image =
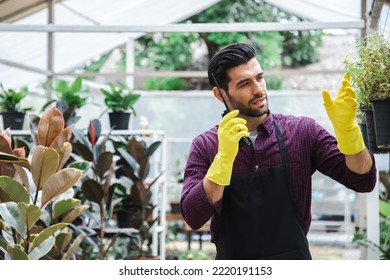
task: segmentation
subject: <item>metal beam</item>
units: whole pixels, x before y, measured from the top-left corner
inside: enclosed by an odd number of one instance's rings
[[[288,22],[284,23],[274,22],[248,23],[231,23],[177,24],[155,25],[141,25],[137,26],[133,25],[127,26],[106,26],[68,25],[57,25],[53,24],[41,25],[22,25],[0,24],[0,32],[54,32],[77,33],[116,33],[149,32],[235,32],[248,32],[271,31],[309,30],[324,29],[361,29],[365,27],[363,19],[358,21],[340,22]]]
[[[2,64],[17,68],[28,71],[33,72],[39,74],[45,75],[45,77],[49,73],[45,70],[31,66],[15,62],[0,58],[0,64]]]

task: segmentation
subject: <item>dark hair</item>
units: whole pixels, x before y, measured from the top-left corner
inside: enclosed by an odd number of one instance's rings
[[[235,67],[240,65],[245,64],[250,60],[256,56],[256,50],[251,45],[244,43],[235,43],[227,46],[223,48],[214,55],[211,59],[209,63],[208,70],[208,75],[209,83],[212,87],[216,86],[214,81],[211,75],[213,73],[220,87],[227,91],[228,91],[228,85],[230,78],[227,73],[228,70]]]

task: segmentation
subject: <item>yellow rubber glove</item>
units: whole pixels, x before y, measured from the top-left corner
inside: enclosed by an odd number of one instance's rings
[[[352,155],[361,152],[365,147],[363,137],[360,129],[355,120],[355,118],[357,107],[356,95],[351,86],[349,76],[345,73],[342,84],[335,99],[332,99],[328,91],[324,89],[322,92],[325,108],[333,126],[339,149],[344,155]]]
[[[222,186],[226,186],[230,184],[233,166],[234,161],[239,149],[239,140],[243,137],[248,137],[249,135],[248,129],[246,126],[246,120],[239,118],[235,118],[239,112],[238,110],[234,110],[223,117],[219,125],[218,132],[218,139],[219,143],[218,147],[218,151],[206,175],[206,178],[215,183]]]

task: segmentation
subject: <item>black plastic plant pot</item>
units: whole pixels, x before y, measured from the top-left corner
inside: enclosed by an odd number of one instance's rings
[[[131,113],[129,112],[110,112],[109,114],[109,118],[111,127],[115,130],[127,130],[129,127],[129,122]]]
[[[365,109],[364,112],[365,112],[366,120],[367,134],[368,146],[366,145],[369,150],[373,153],[379,154],[388,152],[387,151],[387,149],[378,148],[376,137],[376,133],[374,117],[373,110],[371,109]]]
[[[372,101],[373,113],[375,125],[376,141],[379,148],[390,148],[390,99],[373,99]]]
[[[2,112],[3,124],[3,128],[5,129],[9,128],[12,130],[22,130],[23,128],[25,113],[21,112]]]

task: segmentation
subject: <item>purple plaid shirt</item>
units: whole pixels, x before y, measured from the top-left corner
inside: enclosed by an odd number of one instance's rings
[[[376,171],[375,162],[370,172],[364,175],[356,174],[348,169],[345,162],[345,157],[338,149],[336,139],[311,118],[269,113],[269,117],[257,128],[258,134],[256,141],[253,146],[244,146],[240,148],[233,167],[233,175],[242,175],[280,165],[282,162],[273,125],[273,118],[275,118],[283,135],[288,154],[290,172],[292,177],[292,187],[295,198],[306,232],[310,229],[311,215],[312,174],[317,170],[349,188],[358,192],[371,192],[376,184]],[[215,217],[220,213],[223,198],[212,206],[208,201],[203,186],[203,179],[218,150],[217,125],[193,139],[185,172],[181,202],[181,211],[184,219],[191,228],[198,229],[211,219],[211,232],[213,241],[215,222]]]

